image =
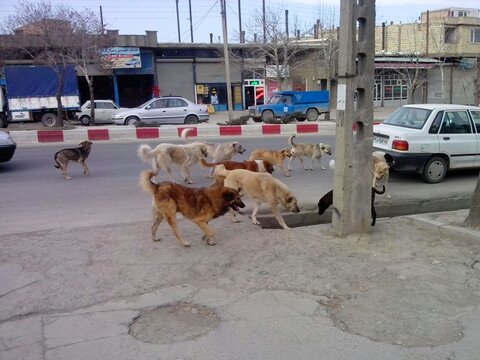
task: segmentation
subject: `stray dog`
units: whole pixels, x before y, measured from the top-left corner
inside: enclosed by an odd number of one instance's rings
[[[242,195],[246,195],[256,201],[256,204],[251,217],[253,224],[260,224],[256,217],[259,208],[262,203],[266,203],[269,207],[279,224],[285,229],[289,229],[280,213],[279,214],[278,205],[281,204],[287,209],[295,213],[300,212],[295,196],[289,191],[288,186],[271,175],[266,173],[257,173],[242,169],[230,170],[226,170],[224,165],[218,165],[215,171],[216,176],[225,176],[224,185],[237,191]]]
[[[205,145],[200,143],[195,143],[183,145],[171,144],[167,143],[163,143],[152,149],[149,145],[145,144],[140,145],[137,152],[139,157],[146,162],[151,160],[153,169],[157,175],[161,169],[169,176],[169,178],[172,182],[176,182],[171,171],[171,165],[174,163],[180,166],[182,175],[185,182],[189,184],[193,183],[189,170],[192,165],[199,162],[201,158],[205,158],[207,155],[207,149]]]
[[[285,176],[289,177],[290,175],[285,167],[284,162],[285,159],[292,156],[291,151],[287,148],[279,150],[264,150],[266,149],[252,151],[249,159],[250,161],[257,160],[265,160],[281,168]]]
[[[202,159],[200,160],[201,164],[206,167],[214,168],[218,165],[224,165],[227,170],[242,169],[261,173],[266,172],[271,174],[274,170],[273,165],[269,161],[265,160],[258,160],[238,162],[228,161],[222,161],[213,163],[209,163]]]
[[[54,159],[55,163],[54,167],[60,169],[63,175],[66,180],[70,180],[72,178],[67,175],[67,167],[69,161],[75,161],[81,164],[84,170],[84,175],[89,175],[89,170],[87,164],[85,162],[89,155],[91,150],[92,142],[88,141],[82,141],[77,148],[71,148],[63,149],[54,154]]]
[[[176,215],[178,211],[186,218],[195,223],[204,233],[202,239],[206,241],[208,245],[215,245],[214,233],[207,225],[209,221],[224,214],[231,208],[235,210],[245,207],[237,191],[224,187],[223,183],[217,183],[208,188],[190,188],[179,184],[168,182],[164,182],[157,184],[150,179],[157,174],[153,171],[142,171],[140,175],[139,184],[143,190],[153,196],[153,223],[151,229],[152,241],[160,241],[156,237],[156,233],[159,225],[165,218],[172,230],[178,242],[185,247],[189,247],[190,243],[181,237],[176,222]]]
[[[297,157],[300,161],[304,170],[313,170],[315,160],[320,164],[321,169],[326,170],[321,161],[323,155],[332,155],[332,149],[331,145],[320,143],[303,143],[295,144],[293,141],[296,135],[290,135],[288,142],[292,146],[291,153],[292,154],[288,162],[288,170],[291,171],[290,165],[292,161]],[[303,158],[304,156],[311,159],[311,165],[309,169],[305,168]]]
[[[333,204],[333,190],[331,190],[328,192],[319,200],[318,205],[318,214],[321,215],[325,212],[327,208]],[[378,190],[374,187],[372,187],[371,198],[371,215],[372,219],[371,226],[375,226],[376,223],[377,215],[374,204],[375,200],[375,194],[381,194],[385,193],[385,187],[384,185],[382,191]]]
[[[211,157],[213,162],[226,161],[230,161],[234,155],[239,154],[243,154],[246,150],[240,143],[236,141],[223,143],[216,143],[196,141],[195,143],[201,143],[205,145],[207,149],[207,153],[209,157]],[[184,128],[181,133],[181,138],[187,143],[189,144],[188,135],[192,128]],[[210,178],[213,174],[214,169],[211,169]]]
[[[391,197],[388,188],[389,174],[390,168],[394,166],[395,162],[392,156],[382,151],[375,151],[372,153],[373,165],[373,180],[372,187],[376,187],[380,181],[383,181],[386,189],[386,196],[389,200]]]

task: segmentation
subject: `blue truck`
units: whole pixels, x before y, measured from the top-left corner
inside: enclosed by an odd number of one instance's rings
[[[293,116],[299,121],[303,121],[306,119],[310,121],[316,121],[321,113],[329,113],[330,103],[329,91],[325,90],[319,91],[290,91],[282,91],[274,92],[268,102],[263,105],[249,107],[249,113],[255,122],[272,122],[275,118]]]
[[[0,127],[5,127],[11,122],[41,121],[44,126],[50,127],[55,126],[57,115],[57,104],[56,95],[58,84],[58,80],[54,71],[49,66],[8,66],[4,68],[4,78],[0,80]],[[65,69],[62,96],[61,95],[63,109],[67,118],[73,119],[74,115],[80,108],[80,102],[77,78],[75,70],[72,65],[68,65]]]

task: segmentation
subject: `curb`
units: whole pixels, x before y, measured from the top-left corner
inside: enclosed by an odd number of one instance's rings
[[[461,210],[470,208],[472,201],[472,196],[457,196],[452,198],[430,199],[421,201],[417,200],[410,200],[400,201],[396,203],[383,203],[379,202],[375,207],[377,214],[377,221],[382,218],[386,218],[418,214]],[[318,215],[317,210],[301,212],[297,214],[289,213],[283,213],[282,216],[289,227],[299,227],[331,223],[332,219],[331,207],[322,216]],[[261,227],[271,229],[281,229],[275,218],[270,214],[258,216],[257,217]],[[310,210],[311,206],[316,207],[316,203],[306,205]]]
[[[189,134],[190,137],[217,137],[232,136],[236,137],[249,136],[283,135],[304,134],[331,134],[335,132],[336,122],[322,122],[320,123],[298,124],[270,124],[248,125],[224,125],[174,126],[165,126],[150,128],[137,128],[129,126],[91,129],[85,128],[66,130],[32,130],[18,131],[14,130],[9,132],[14,141],[19,145],[51,143],[79,143],[85,140],[96,141],[123,141],[134,140],[139,141],[163,139],[179,139],[182,130],[186,128],[191,128],[196,129]]]

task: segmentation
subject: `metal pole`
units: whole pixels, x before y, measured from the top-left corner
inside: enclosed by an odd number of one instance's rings
[[[191,0],[189,0],[189,6],[190,26],[191,40],[192,44],[194,42],[193,37],[193,32],[192,17],[192,13]]]
[[[178,39],[179,44],[181,41],[180,29],[179,12],[179,8],[178,3],[179,5],[179,0],[176,0],[176,9],[177,23]]]
[[[242,30],[241,12],[241,0],[238,0],[238,7],[239,25],[239,34],[240,40],[239,38],[240,43],[244,43],[243,35]]]
[[[285,22],[286,30],[285,28],[286,34],[286,38],[289,39],[289,13],[288,9],[286,10],[285,11]]]
[[[104,28],[103,13],[102,6],[100,6],[100,13],[101,27],[101,31],[103,35],[104,33]]]
[[[373,94],[374,60],[375,4],[375,0],[364,0],[358,3],[350,0],[341,0],[340,7],[341,11],[340,22],[339,43],[343,45],[339,48],[338,65],[336,144],[333,205],[335,209],[332,214],[332,223],[334,232],[339,236],[343,236],[353,233],[364,233],[370,231],[370,211],[372,178]],[[357,110],[354,110],[354,96],[357,91]],[[354,118],[357,130],[354,138],[353,132]]]
[[[265,0],[262,0],[262,9],[263,13],[262,17],[263,31],[263,43],[266,43],[266,15]]]
[[[227,28],[226,13],[226,7],[225,0],[220,0],[221,6],[222,25],[223,31],[223,43],[225,63],[226,84],[227,88],[227,100],[228,112],[229,120],[233,120],[233,109],[232,94],[230,74],[230,68],[228,46]]]

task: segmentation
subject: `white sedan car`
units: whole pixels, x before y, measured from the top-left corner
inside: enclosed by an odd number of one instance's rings
[[[112,100],[95,100],[95,123],[97,124],[114,123],[112,118],[115,113],[119,111],[127,110],[127,108],[121,108],[115,104]],[[80,121],[82,125],[88,126],[91,122],[90,113],[91,108],[90,103],[90,99],[81,106],[80,112],[75,114],[75,118]]]
[[[382,124],[375,125],[373,131],[373,149],[384,151],[392,156],[395,161],[394,170],[412,170],[421,174],[424,180],[429,183],[440,183],[449,169],[480,168],[480,107],[462,105],[442,104],[416,104],[402,106],[389,115]]]

